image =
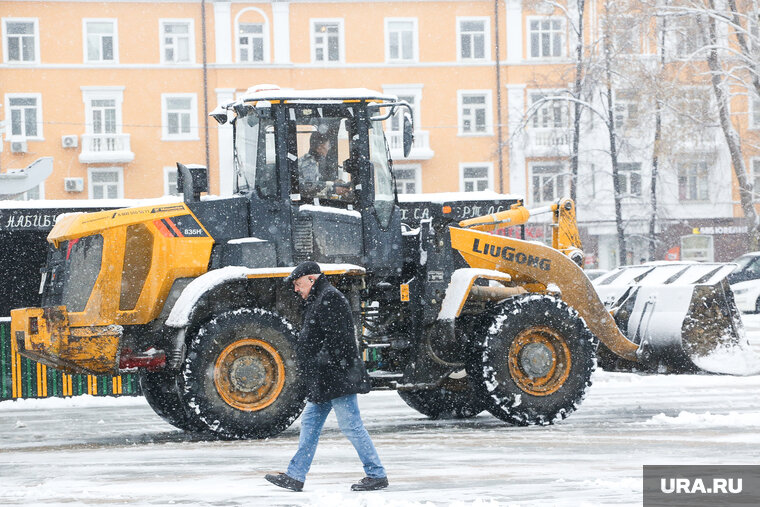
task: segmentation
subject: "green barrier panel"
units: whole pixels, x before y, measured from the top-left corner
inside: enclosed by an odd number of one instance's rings
[[[86,394],[101,396],[140,395],[137,374],[124,374],[116,376],[104,375],[69,375],[21,356],[16,351],[15,344],[11,342],[10,323],[4,320],[0,325],[0,401],[9,399],[28,398],[65,397]]]

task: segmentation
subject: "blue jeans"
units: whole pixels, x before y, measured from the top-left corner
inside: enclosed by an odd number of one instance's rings
[[[298,450],[288,465],[287,476],[303,482],[310,468],[324,423],[330,411],[334,409],[339,426],[342,432],[354,446],[361,461],[367,477],[378,478],[386,477],[386,473],[370,437],[361,420],[356,393],[334,399],[324,403],[316,403],[308,402],[302,415]]]

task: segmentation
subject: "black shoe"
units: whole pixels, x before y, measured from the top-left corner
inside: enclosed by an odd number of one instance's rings
[[[294,491],[302,491],[304,483],[293,478],[284,473],[279,473],[277,474],[266,474],[265,479],[269,482],[279,487],[287,489]],[[386,483],[387,486],[387,480]]]
[[[351,486],[351,491],[370,491],[382,489],[388,487],[389,483],[387,477],[377,478],[365,477],[359,482]]]

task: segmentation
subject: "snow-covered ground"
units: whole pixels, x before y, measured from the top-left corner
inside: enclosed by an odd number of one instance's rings
[[[549,427],[512,428],[486,413],[470,420],[430,421],[406,406],[394,392],[374,392],[359,398],[364,418],[389,474],[390,488],[376,493],[350,493],[349,485],[364,475],[353,450],[330,416],[303,493],[283,491],[265,482],[262,476],[269,471],[284,470],[297,444],[298,422],[276,438],[262,441],[207,441],[185,435],[162,421],[141,398],[81,398],[0,402],[0,505],[117,505],[303,505],[383,507],[387,506],[606,505],[641,505],[643,464],[756,464],[760,449],[760,376],[746,377],[694,375],[646,376],[598,371],[582,407],[566,420]],[[749,336],[756,350],[760,347],[760,316],[744,316]]]

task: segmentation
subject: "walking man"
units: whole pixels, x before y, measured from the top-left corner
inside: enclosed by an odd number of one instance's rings
[[[303,322],[296,349],[308,390],[306,407],[302,415],[298,450],[290,462],[286,473],[268,474],[264,478],[277,486],[295,491],[301,491],[313,459],[324,423],[330,411],[334,409],[340,429],[353,445],[362,462],[366,477],[350,487],[354,491],[367,491],[381,489],[389,486],[386,474],[372,441],[361,419],[356,394],[370,392],[369,379],[356,342],[354,325],[348,300],[322,274],[319,265],[312,261],[300,263],[286,280],[293,283],[295,292],[304,299]]]

